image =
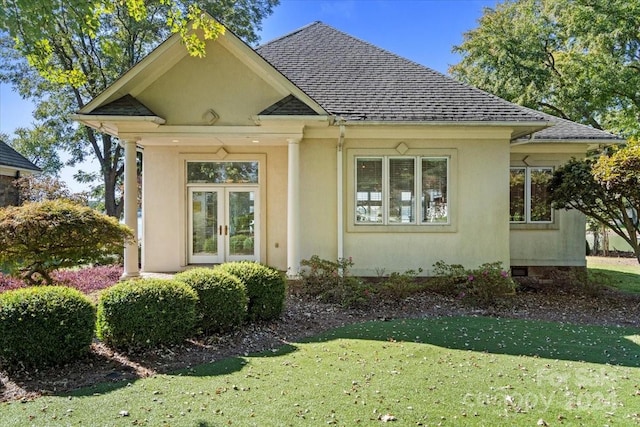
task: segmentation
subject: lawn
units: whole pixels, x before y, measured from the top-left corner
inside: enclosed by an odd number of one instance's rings
[[[640,265],[634,258],[630,259],[625,259],[598,257],[588,257],[588,268],[589,280],[595,283],[611,287],[627,292],[636,293],[640,293]]]
[[[632,328],[581,326],[547,322],[476,317],[437,318],[364,323],[343,327],[305,341],[293,343],[263,354],[247,355],[197,367],[172,375],[161,375],[129,383],[105,384],[68,395],[42,397],[31,402],[1,404],[2,426],[46,425],[147,426],[179,426],[378,425],[386,420],[397,426],[435,425],[504,426],[519,425],[640,425],[640,330]]]

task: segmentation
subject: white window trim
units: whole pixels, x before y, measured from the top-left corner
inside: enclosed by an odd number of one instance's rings
[[[551,219],[547,221],[535,221],[531,220],[531,170],[535,169],[542,170],[549,170],[553,175],[554,169],[552,166],[511,166],[509,170],[525,170],[525,180],[524,197],[525,201],[524,205],[525,213],[525,218],[521,221],[516,221],[510,220],[510,224],[515,225],[525,225],[529,224],[533,225],[538,224],[555,224],[555,210],[551,208]]]
[[[457,232],[457,170],[458,164],[457,149],[451,148],[437,148],[409,149],[406,153],[400,154],[394,149],[384,149],[380,148],[370,149],[355,148],[347,150],[350,162],[346,162],[348,179],[345,199],[347,203],[347,232],[389,232],[393,233],[400,232],[418,233],[427,232]],[[436,223],[422,222],[422,205],[416,199],[416,218],[411,224],[403,223],[388,224],[387,219],[387,205],[384,199],[388,197],[388,164],[383,165],[383,223],[358,223],[356,210],[357,166],[357,160],[364,158],[372,159],[381,158],[415,158],[417,175],[414,181],[415,188],[414,193],[418,200],[420,196],[419,190],[421,181],[422,167],[420,160],[424,158],[442,158],[447,159],[447,222]]]

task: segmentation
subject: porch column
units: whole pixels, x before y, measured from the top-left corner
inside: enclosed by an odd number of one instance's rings
[[[136,141],[124,141],[124,160],[125,164],[124,173],[124,221],[126,225],[132,229],[135,239],[132,243],[126,244],[124,250],[124,271],[121,279],[126,279],[140,276],[138,255],[137,204],[138,187],[137,182],[137,158]]]
[[[288,139],[288,181],[287,204],[287,276],[291,278],[298,277],[300,265],[300,206],[299,183],[299,139]]]

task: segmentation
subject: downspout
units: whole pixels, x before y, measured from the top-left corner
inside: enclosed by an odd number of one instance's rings
[[[339,260],[344,258],[344,212],[343,193],[344,189],[343,162],[343,150],[345,130],[344,122],[341,120],[339,123],[339,133],[337,145],[337,253],[337,257]]]

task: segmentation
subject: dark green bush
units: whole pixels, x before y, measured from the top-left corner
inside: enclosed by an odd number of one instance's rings
[[[144,279],[121,282],[106,290],[101,294],[98,305],[97,333],[99,338],[109,345],[119,349],[132,350],[153,347],[162,344],[179,343],[193,333],[196,320],[196,305],[198,298],[196,292],[184,283],[173,280],[159,279]]]
[[[242,281],[246,288],[248,299],[248,317],[252,320],[271,320],[279,317],[284,307],[285,293],[285,280],[281,273],[275,269],[258,263],[246,261],[242,261],[223,264],[215,268],[229,273],[237,277]]]
[[[239,278],[219,269],[195,268],[175,275],[175,279],[186,284],[197,292],[199,300],[196,307],[199,328],[205,333],[214,332],[222,332],[230,330],[242,324],[247,315],[247,297],[245,286]]]
[[[27,366],[42,366],[63,363],[80,357],[88,352],[93,338],[96,318],[95,308],[89,299],[77,290],[61,286],[24,288],[0,293],[0,359],[9,364],[21,363]]]

